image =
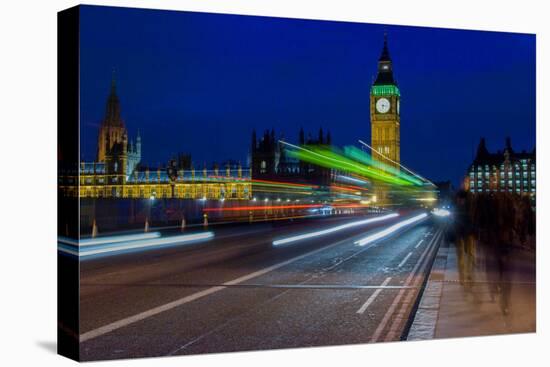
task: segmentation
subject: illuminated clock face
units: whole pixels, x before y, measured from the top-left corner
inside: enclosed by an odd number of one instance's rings
[[[381,98],[377,100],[376,105],[376,110],[380,113],[387,113],[390,109],[390,102],[388,99],[384,98]]]

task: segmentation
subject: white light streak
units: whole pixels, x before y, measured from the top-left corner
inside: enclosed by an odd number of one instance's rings
[[[110,243],[104,245],[98,248],[88,249],[69,249],[62,247],[58,247],[59,250],[73,255],[79,256],[80,258],[94,255],[105,254],[113,252],[159,247],[160,246],[188,244],[197,241],[210,239],[214,237],[213,231],[194,234],[173,236],[161,238],[156,238],[119,242],[114,244]]]
[[[391,234],[406,226],[419,221],[427,217],[426,213],[421,214],[403,221],[393,225],[383,230],[372,235],[366,237],[355,242],[356,245],[362,246],[366,245]]]
[[[432,214],[437,215],[435,216],[445,217],[450,215],[451,214],[449,210],[445,209],[434,208],[432,211]]]
[[[392,218],[398,217],[399,216],[398,212],[385,215],[381,216],[353,222],[330,228],[323,230],[290,237],[283,239],[273,241],[273,245],[276,246],[289,243],[311,238],[326,235],[334,232],[353,227],[357,226],[371,223],[386,220]]]
[[[150,232],[148,233],[143,233],[124,235],[111,236],[107,236],[95,238],[90,238],[82,239],[79,241],[74,239],[63,237],[59,237],[58,241],[62,243],[81,247],[115,243],[129,241],[148,239],[157,238],[162,235],[158,232]]]
[[[368,182],[364,180],[362,180],[352,177],[342,175],[338,175],[337,178],[342,179],[340,180],[348,181],[356,183],[367,184]]]

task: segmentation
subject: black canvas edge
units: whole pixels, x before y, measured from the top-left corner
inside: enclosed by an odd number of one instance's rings
[[[57,104],[58,121],[57,128],[58,150],[58,180],[57,207],[58,236],[79,240],[79,202],[78,195],[71,197],[63,196],[60,189],[60,185],[67,185],[65,179],[68,175],[73,177],[72,185],[78,190],[79,179],[78,175],[79,155],[79,36],[80,7],[76,6],[57,13],[57,41],[58,45],[57,54],[57,81],[58,85]],[[57,311],[58,315],[57,336],[57,353],[74,360],[80,360],[79,345],[79,265],[78,258],[57,252]]]

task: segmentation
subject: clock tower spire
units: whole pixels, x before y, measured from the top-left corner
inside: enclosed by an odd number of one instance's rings
[[[400,161],[400,92],[397,83],[394,78],[392,61],[390,55],[388,45],[387,35],[385,32],[383,48],[378,63],[377,75],[371,89],[370,100],[371,137],[372,155],[375,161],[381,162],[398,170]]]

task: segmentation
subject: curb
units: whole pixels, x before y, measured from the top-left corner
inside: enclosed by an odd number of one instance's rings
[[[434,338],[439,312],[447,262],[447,258],[449,251],[449,245],[447,241],[443,241],[445,242],[440,246],[436,255],[425,287],[422,294],[419,305],[416,312],[411,326],[405,340],[430,340]]]

